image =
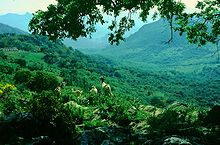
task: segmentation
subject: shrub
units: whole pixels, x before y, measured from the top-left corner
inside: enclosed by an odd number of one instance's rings
[[[62,82],[62,78],[60,78],[55,75],[54,74],[41,71],[37,71],[34,75],[32,79],[29,81],[28,86],[28,87],[30,90],[40,92],[44,90],[53,90],[59,86],[60,86],[61,82]]]
[[[58,98],[53,94],[55,93],[51,92],[43,91],[43,92],[34,96],[32,101],[31,112],[32,113],[34,117],[43,122],[46,122],[52,125],[55,118],[59,115],[59,111],[61,107],[62,104],[58,101]]]
[[[30,80],[33,74],[32,75],[31,71],[24,69],[25,70],[21,70],[17,71],[14,77],[15,83],[21,83],[19,84],[24,83],[28,83]]]
[[[75,122],[75,124],[81,124],[83,123],[83,119],[85,108],[80,105],[79,106],[76,102],[72,101],[70,101],[64,104],[64,110],[66,113],[67,115],[68,113],[68,118],[73,122]]]
[[[8,57],[4,52],[5,51],[0,51],[0,58],[5,59],[9,58]]]
[[[28,69],[30,69],[32,71],[36,70],[41,71],[45,68],[44,67],[43,63],[38,62],[34,62],[29,64],[28,65]]]
[[[26,67],[26,60],[24,59],[15,59],[15,61],[13,61],[21,66],[19,67]]]
[[[187,132],[185,131],[189,131],[186,133],[196,133],[196,127],[198,119],[198,111],[193,109],[193,108],[183,104],[179,103],[175,103],[171,105],[163,112],[163,113],[153,117],[148,120],[148,122],[152,130],[158,130],[163,131],[166,133],[170,134],[174,133],[182,135],[180,134]]]
[[[0,84],[0,102],[2,103],[3,107],[3,113],[7,115],[13,112],[17,112],[19,108],[18,105],[19,107],[18,97],[16,93],[15,94],[16,87],[14,85],[10,84],[4,84],[6,85]]]
[[[56,53],[49,53],[47,54],[43,57],[44,61],[50,64],[51,64],[55,63],[59,61],[59,55]]]
[[[58,97],[54,95],[55,94],[51,91],[43,91],[43,92],[33,97],[31,108],[31,114],[32,112],[34,118],[39,122],[38,127],[34,128],[39,131],[39,134],[48,136],[58,144],[67,144],[67,145],[72,143],[75,136],[75,121],[73,120],[76,120],[78,116],[72,116],[72,112],[64,107],[64,105],[60,102]]]
[[[100,102],[99,110],[100,108],[100,113],[99,113],[102,119],[108,119],[118,124],[119,125],[123,126],[127,126],[131,123],[136,112],[132,112],[128,111],[132,106],[131,102],[123,98],[119,98],[115,97],[113,98],[109,98],[105,99],[101,104]]]
[[[14,69],[11,65],[7,64],[0,64],[0,72],[7,74],[13,74],[14,70]]]

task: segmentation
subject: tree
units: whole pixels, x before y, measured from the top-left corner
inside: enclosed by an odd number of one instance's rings
[[[45,90],[54,90],[56,88],[61,85],[62,80],[63,79],[51,73],[49,73],[42,71],[36,71],[32,78],[31,79],[28,83],[28,85],[27,83],[29,89],[33,91],[40,92],[44,91]]]
[[[140,18],[145,22],[151,9],[156,10],[153,18],[156,18],[158,15],[163,18],[167,19],[170,25],[171,31],[171,37],[169,41],[171,41],[173,36],[173,30],[177,30],[181,33],[186,32],[188,36],[189,42],[194,43],[198,43],[203,46],[207,41],[215,43],[219,40],[219,34],[220,14],[219,12],[220,4],[219,0],[203,0],[202,2],[198,2],[197,7],[200,11],[189,14],[185,12],[185,5],[181,1],[173,0],[57,0],[57,4],[48,6],[48,10],[44,11],[40,10],[35,13],[29,25],[31,31],[36,34],[47,35],[51,39],[61,39],[66,37],[76,39],[79,37],[84,37],[91,36],[92,33],[96,31],[95,26],[98,23],[104,24],[105,20],[102,14],[106,14],[114,17],[114,18],[108,28],[112,31],[109,35],[109,41],[112,45],[114,43],[119,44],[119,40],[124,40],[123,34],[131,29],[135,24],[134,20],[132,18],[132,14],[140,11]],[[122,12],[128,12],[128,15],[121,18],[118,18]],[[175,28],[173,23],[177,23],[179,27]],[[193,22],[193,25],[190,23]]]
[[[199,1],[196,6],[197,10],[199,11],[190,14],[184,13],[181,15],[177,16],[179,27],[175,29],[181,32],[179,33],[181,34],[186,31],[189,42],[192,43],[201,45],[205,45],[207,42],[211,42],[217,45],[218,48],[218,43],[220,39],[219,35],[220,33],[220,28],[219,30],[220,24],[220,1],[218,0],[202,0],[204,1]]]

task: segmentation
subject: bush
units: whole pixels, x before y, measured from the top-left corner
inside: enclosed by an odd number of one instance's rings
[[[43,58],[45,62],[51,64],[55,63],[59,61],[59,55],[56,53],[49,53],[47,54],[46,54]]]
[[[7,74],[13,74],[14,70],[14,69],[11,65],[7,64],[0,64],[0,72]]]
[[[26,60],[24,59],[15,59],[15,61],[13,61],[21,66],[19,67],[26,67]]]
[[[42,92],[44,90],[53,90],[59,86],[61,85],[62,80],[63,79],[51,73],[49,73],[41,71],[32,72],[28,70],[21,70],[17,72],[14,77],[15,82],[18,83],[22,84],[22,83],[32,91]]]
[[[41,71],[45,68],[44,67],[43,63],[38,62],[34,62],[29,64],[28,65],[28,69],[30,69],[32,71],[36,70]]]
[[[38,127],[36,128],[39,132],[39,134],[48,136],[58,144],[67,144],[67,145],[72,143],[75,136],[75,121],[73,120],[76,120],[77,116],[73,116],[71,115],[71,111],[67,111],[69,110],[63,107],[65,106],[60,102],[58,97],[54,95],[55,94],[51,91],[43,91],[43,92],[33,97],[31,108],[31,114],[32,112],[34,118],[39,122]]]
[[[179,135],[183,134],[187,131],[188,131],[187,134],[194,133],[196,133],[196,128],[198,121],[198,115],[199,115],[198,111],[184,104],[178,103],[174,103],[168,107],[163,113],[153,117],[148,120],[148,122],[153,132],[154,131],[159,130],[169,134],[171,134],[175,132],[175,134],[179,134]]]
[[[20,84],[24,83],[28,83],[30,81],[33,74],[32,75],[31,71],[24,69],[26,70],[21,70],[17,71],[14,77],[15,83],[20,83]]]
[[[30,80],[28,84],[28,88],[33,91],[42,92],[44,90],[53,90],[59,86],[61,85],[62,79],[63,78],[60,78],[55,75],[54,74],[41,71],[37,71],[34,75],[32,79]]]
[[[118,124],[119,125],[123,126],[127,126],[131,123],[134,118],[133,118],[136,112],[131,112],[127,110],[130,110],[132,107],[132,103],[129,101],[123,98],[116,97],[116,96],[113,98],[108,98],[104,99],[104,97],[102,101],[100,99],[100,105],[99,107],[100,111],[99,115],[100,115],[102,119],[108,119]]]
[[[18,101],[18,97],[15,92],[16,88],[14,85],[8,84],[2,85],[4,84],[0,84],[0,103],[2,103],[3,107],[3,113],[7,115],[13,112],[16,112],[17,111],[19,107],[17,106],[19,105]]]
[[[34,96],[31,105],[32,103],[31,109],[31,113],[32,113],[34,117],[43,122],[49,123],[49,124],[53,125],[53,122],[55,118],[59,115],[59,110],[61,109],[62,105],[58,100],[58,98],[53,94],[55,93],[51,92],[43,91],[43,92]]]
[[[5,51],[0,51],[0,58],[5,59],[5,60],[9,57],[3,52]]]

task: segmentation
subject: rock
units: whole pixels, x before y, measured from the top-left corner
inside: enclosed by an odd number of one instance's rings
[[[55,144],[55,142],[51,140],[48,136],[42,136],[38,137],[32,138],[32,143],[29,144],[36,145],[51,145]]]
[[[101,145],[116,145],[114,143],[109,140],[104,140]]]
[[[95,145],[99,144],[104,145],[124,144],[128,142],[129,142],[130,138],[129,134],[131,134],[128,131],[122,128],[114,127],[96,127],[98,128],[89,129],[91,130],[86,130],[82,133],[78,139],[80,145]]]
[[[186,104],[179,102],[175,102],[168,106],[169,109],[182,108],[188,108],[190,107]]]
[[[168,137],[170,138],[166,138],[163,142],[163,145],[192,145],[187,139],[183,139],[178,137]]]
[[[104,141],[103,140],[107,138],[105,133],[99,128],[97,128],[90,130],[86,130],[83,132],[78,140],[79,140],[79,144],[81,145],[85,145],[92,144],[90,145],[100,144]]]
[[[153,144],[153,141],[151,140],[147,140],[147,141],[142,144],[145,145],[149,145]]]
[[[163,109],[158,108],[151,105],[146,105],[148,106],[142,105],[140,105],[138,109],[143,111],[146,112],[150,113],[152,115],[158,116],[158,115],[163,113]]]

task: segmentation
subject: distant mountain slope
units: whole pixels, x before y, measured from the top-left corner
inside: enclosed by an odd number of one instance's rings
[[[1,15],[0,16],[0,23],[6,24],[13,27],[16,27],[24,31],[28,32],[28,24],[31,18],[32,18],[32,14],[30,13],[21,14],[7,13],[9,14]]]
[[[166,20],[161,19],[157,21],[143,26],[135,33],[126,39],[126,40],[123,46],[130,47],[128,48],[135,47],[147,47],[150,45],[157,45],[166,46],[164,45],[170,38],[170,29],[169,25]],[[181,36],[176,32],[175,31],[173,38],[174,36],[172,43],[170,43],[171,46],[187,44],[186,36],[185,35]]]
[[[79,39],[75,41],[71,39],[68,38],[64,39],[63,43],[67,46],[70,47],[74,48],[75,49],[101,49],[105,48],[108,44],[108,42],[106,41],[108,41],[107,37],[103,37],[101,38],[79,38]]]
[[[64,39],[64,41],[63,41],[65,45],[71,47],[75,49],[86,48],[102,48],[106,47],[107,43],[107,39],[102,39],[107,33],[107,28],[101,25],[98,25],[97,28],[98,31],[93,35],[93,39],[83,38],[78,38],[80,39],[76,41],[69,39]],[[24,31],[28,32],[28,24],[32,17],[32,14],[30,13],[26,13],[22,15],[18,14],[10,13],[4,15],[0,15],[0,23],[1,23],[14,27],[16,27]]]
[[[9,25],[4,24],[0,23],[0,34],[9,33],[22,34],[28,34],[28,33],[17,28],[9,26]]]
[[[107,40],[108,41],[107,37],[108,33],[108,27],[109,26],[105,25],[98,24],[96,27],[97,31],[92,35],[92,39],[86,38],[80,38],[76,41],[69,39],[64,39],[64,41],[63,41],[66,46],[71,47],[75,49],[81,49],[85,48],[92,49],[96,48],[100,49],[101,48],[105,48],[108,44]],[[18,14],[10,13],[4,15],[0,15],[0,23],[6,24],[13,27],[16,27],[24,31],[28,32],[28,24],[32,17],[32,14],[30,13],[26,13],[22,15]],[[136,23],[136,27],[134,27],[131,31],[127,33],[127,37],[128,36],[137,31],[137,29],[141,27],[144,24],[138,18],[138,16],[135,17]],[[106,21],[110,22],[111,18],[110,17],[106,17]],[[149,21],[151,21],[150,19]]]
[[[155,22],[142,26],[137,32],[133,34],[118,46],[110,46],[107,48],[96,52],[94,51],[84,50],[85,53],[90,54],[97,54],[105,56],[109,58],[116,59],[121,63],[125,63],[136,67],[140,67],[144,69],[160,68],[169,69],[176,69],[176,67],[185,67],[190,66],[190,69],[196,69],[195,65],[197,66],[205,64],[215,63],[217,59],[215,58],[218,56],[211,56],[216,50],[215,46],[210,44],[203,47],[198,47],[194,45],[189,44],[186,38],[186,35],[180,36],[178,32],[174,32],[174,36],[172,41],[168,44],[164,43],[169,40],[170,36],[170,29],[168,23],[164,20],[160,20]]]

